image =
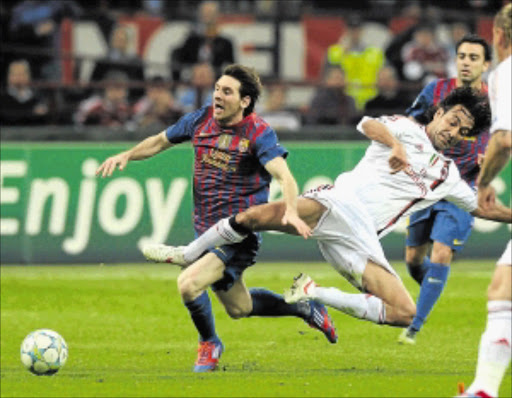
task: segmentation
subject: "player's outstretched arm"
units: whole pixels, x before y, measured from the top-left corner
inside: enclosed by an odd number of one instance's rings
[[[172,146],[172,145],[168,140],[164,131],[161,133],[148,137],[129,150],[118,154],[108,158],[102,163],[96,171],[96,175],[100,175],[103,177],[111,176],[117,167],[121,172],[125,168],[128,162],[132,160],[142,160],[151,157]]]
[[[286,208],[284,215],[281,221],[284,226],[288,224],[294,227],[298,234],[306,239],[311,236],[311,228],[298,216],[297,207],[298,186],[295,179],[291,173],[285,160],[281,157],[277,157],[266,163],[265,168],[280,184],[283,194],[283,198]]]
[[[381,143],[391,148],[391,153],[388,161],[391,169],[391,173],[394,174],[404,170],[408,165],[407,155],[403,146],[399,140],[395,138],[386,126],[382,123],[373,119],[367,119],[362,125],[365,135],[370,139]]]
[[[494,188],[489,186],[485,189],[493,199],[491,204],[490,202],[486,202],[484,206],[479,205],[477,209],[471,213],[473,215],[477,217],[494,221],[508,223],[512,223],[512,209],[505,206],[497,199],[495,193]]]
[[[485,208],[490,207],[494,204],[495,197],[494,192],[490,187],[490,183],[503,168],[505,166],[511,155],[512,143],[512,135],[511,131],[499,130],[494,133],[491,138],[487,147],[479,175],[478,182],[478,197],[479,207]]]

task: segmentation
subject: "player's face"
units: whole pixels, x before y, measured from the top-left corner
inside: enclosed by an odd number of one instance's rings
[[[214,109],[213,114],[214,119],[220,124],[226,126],[235,124],[239,122],[243,119],[243,112],[250,102],[250,98],[247,96],[243,98],[240,97],[240,82],[236,79],[230,76],[222,75],[216,83],[213,95],[213,105]]]
[[[470,85],[481,78],[482,74],[488,69],[489,63],[485,61],[485,56],[484,49],[480,44],[467,42],[460,45],[457,54],[457,62],[456,60],[458,79],[465,85]]]
[[[466,108],[461,105],[456,105],[446,112],[442,109],[439,109],[436,113],[432,122],[426,127],[434,147],[438,150],[443,150],[452,147],[462,140],[464,136],[466,136],[474,126],[474,118]]]

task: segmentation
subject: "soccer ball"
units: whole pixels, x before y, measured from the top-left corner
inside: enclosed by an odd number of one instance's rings
[[[66,343],[62,337],[56,332],[48,329],[39,329],[26,336],[21,345],[21,360],[24,366],[32,373],[38,375],[53,375],[65,364],[68,356],[68,348]]]

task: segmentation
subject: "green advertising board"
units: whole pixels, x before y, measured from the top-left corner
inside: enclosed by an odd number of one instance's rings
[[[193,154],[190,145],[181,145],[145,161],[130,163],[124,172],[115,172],[114,177],[102,179],[95,176],[95,170],[106,157],[131,147],[134,143],[8,143],[2,143],[0,161],[0,204],[1,263],[103,263],[144,261],[139,249],[145,242],[166,242],[172,244],[183,244],[193,239],[192,218],[192,192],[191,181]],[[302,192],[323,183],[332,183],[338,174],[353,167],[362,156],[367,146],[367,142],[334,143],[293,142],[283,144],[291,152],[288,161]],[[314,240],[304,241],[299,238],[276,233],[265,233],[260,259],[271,261],[291,261],[322,260]],[[511,232],[508,226],[477,219],[473,234],[462,256],[496,258],[501,252]],[[400,259],[403,255],[405,224],[400,224],[397,229],[383,240],[383,246],[390,259]],[[502,201],[510,204],[510,164],[496,181],[496,188]],[[280,196],[279,187],[271,185],[271,201]]]

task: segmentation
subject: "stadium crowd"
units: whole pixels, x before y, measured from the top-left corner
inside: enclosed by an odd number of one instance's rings
[[[2,126],[73,125],[79,129],[90,125],[132,131],[142,127],[162,127],[174,123],[184,114],[211,102],[211,90],[223,67],[237,61],[237,54],[247,49],[236,48],[234,39],[220,32],[221,23],[251,15],[255,21],[298,22],[307,15],[339,14],[344,27],[338,41],[327,44],[325,51],[318,54],[321,67],[315,78],[291,81],[280,75],[278,67],[271,75],[262,75],[264,86],[263,100],[257,111],[274,124],[276,129],[294,131],[308,125],[354,126],[363,114],[403,113],[423,86],[434,79],[454,76],[455,43],[465,34],[480,30],[486,15],[492,15],[502,4],[501,0],[465,1],[465,13],[454,10],[462,2],[440,1],[402,3],[396,0],[380,1],[339,2],[298,0],[282,2],[276,0],[212,1],[179,1],[143,0],[115,1],[95,0],[38,1],[26,0],[12,3],[2,2],[0,9],[3,43],[1,51],[1,99],[0,122]],[[140,17],[159,18],[166,22],[189,21],[191,27],[180,44],[168,51],[165,74],[148,73],[148,66],[140,54],[140,38],[123,19]],[[102,56],[74,57],[69,63],[62,62],[71,56],[63,50],[70,21],[93,22],[97,24],[108,46]],[[375,44],[368,38],[369,26],[378,26],[390,33],[386,41]],[[295,88],[304,88],[301,95],[296,94]]]

